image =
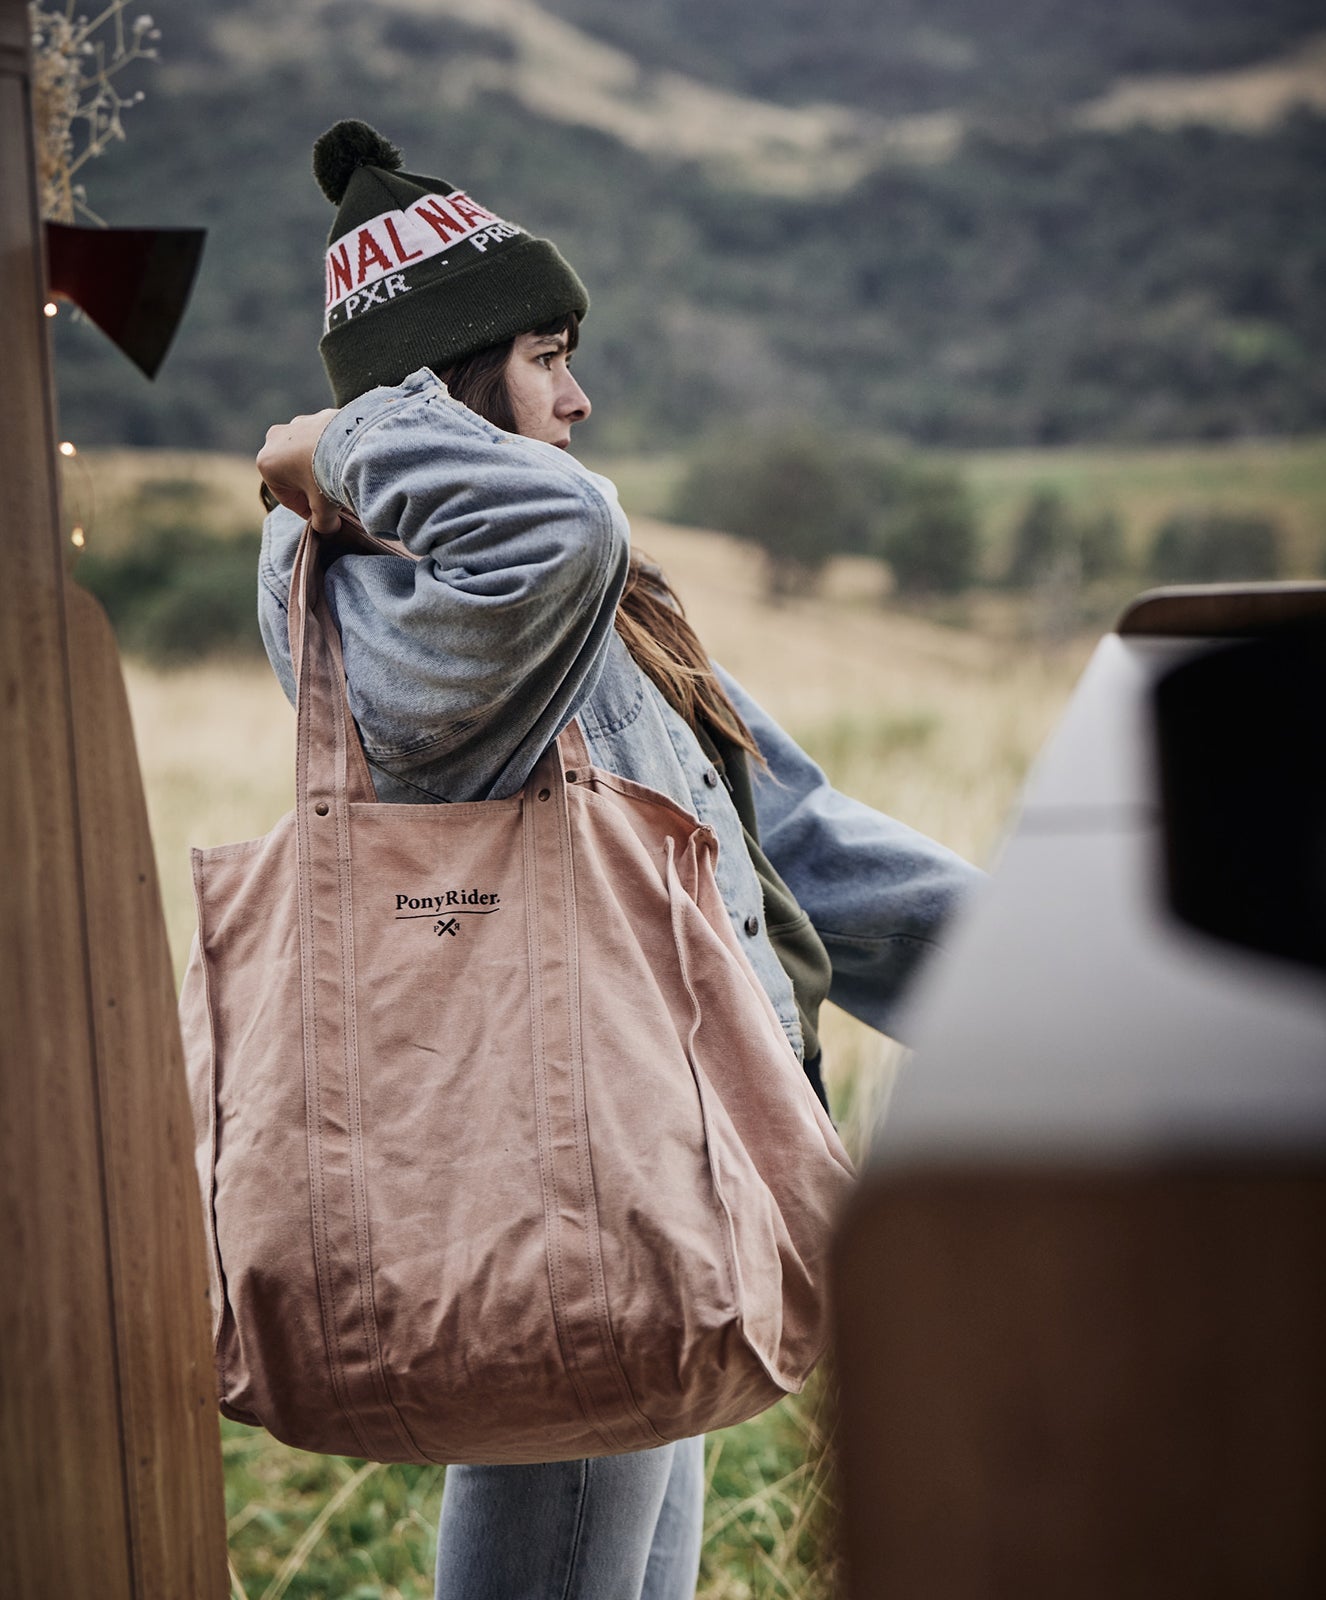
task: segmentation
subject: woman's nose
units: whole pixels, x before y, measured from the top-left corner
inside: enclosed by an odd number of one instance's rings
[[[556,409],[559,417],[573,423],[587,419],[592,409],[588,397],[573,375],[568,372],[562,390],[559,395]]]

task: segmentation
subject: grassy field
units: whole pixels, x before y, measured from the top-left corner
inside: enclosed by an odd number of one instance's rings
[[[1175,512],[1195,508],[1268,513],[1280,521],[1286,532],[1293,576],[1306,577],[1326,572],[1326,439],[1315,437],[1293,440],[1244,441],[1138,449],[1078,448],[972,453],[953,458],[966,472],[991,547],[1001,554],[1015,520],[1033,487],[1057,488],[1077,510],[1116,509],[1123,522],[1129,550],[1139,558],[1158,524]]]
[[[232,1595],[242,1600],[429,1600],[443,1468],[388,1466],[296,1452],[247,1427],[222,1423]],[[832,1493],[822,1425],[823,1391],[818,1385],[813,1394],[788,1400],[752,1423],[712,1436],[707,1445],[705,1545],[699,1595],[708,1600],[833,1600],[837,1567],[832,1529]]]
[[[881,604],[879,570],[867,562],[833,564],[821,593],[772,607],[763,599],[762,570],[750,550],[722,536],[672,528],[638,513],[665,502],[669,467],[657,462],[619,465],[637,542],[667,569],[707,645],[822,763],[838,785],[985,863],[993,856],[1030,762],[1056,719],[1094,642],[1091,634],[1017,624],[974,606],[958,614],[977,626],[957,627]],[[238,1600],[356,1596],[408,1600],[429,1595],[441,1469],[388,1468],[297,1453],[252,1430],[228,1424],[223,1429],[234,1594]],[[292,803],[293,715],[263,662],[217,662],[164,673],[130,660],[126,668],[172,947],[181,968],[193,922],[186,847],[256,836]],[[708,1600],[831,1600],[835,1569],[831,1484],[826,1463],[823,1388],[710,1441],[706,1543],[701,1593]],[[963,458],[994,538],[1034,485],[1054,482],[1080,503],[1112,502],[1136,528],[1175,505],[1209,497],[1278,507],[1307,544],[1326,527],[1326,458],[1321,441],[1301,444],[1119,454],[1073,451]],[[115,455],[71,462],[66,496],[103,549],[133,539],[126,507],[145,478],[203,485],[208,520],[223,528],[253,523],[252,465],[238,459]],[[824,1027],[830,1092],[851,1140],[887,1091],[895,1060],[892,1045],[832,1010]]]
[[[1269,513],[1285,528],[1294,577],[1326,572],[1326,438],[1314,436],[1299,439],[1235,441],[1141,448],[1071,447],[947,454],[939,457],[962,470],[971,490],[985,540],[987,570],[1000,570],[1014,522],[1034,490],[1056,488],[1079,512],[1114,508],[1123,523],[1128,550],[1139,559],[1158,525],[1172,513],[1194,507]],[[676,456],[618,458],[589,463],[615,479],[629,510],[664,515],[685,464]]]
[[[1118,449],[1100,446],[954,453],[941,457],[962,470],[971,490],[987,546],[988,566],[998,568],[1013,524],[1031,493],[1040,488],[1056,488],[1080,511],[1114,507],[1124,524],[1130,549],[1139,556],[1156,525],[1175,511],[1196,507],[1265,512],[1279,518],[1287,533],[1296,576],[1320,573],[1326,560],[1326,435],[1293,439],[1249,440]],[[134,536],[130,507],[142,484],[196,483],[204,492],[209,522],[222,529],[257,525],[257,481],[250,458],[160,450],[156,451],[91,451],[63,464],[67,520],[85,525],[102,549],[117,549]],[[613,478],[632,516],[664,517],[686,463],[680,455],[596,458],[590,453],[586,463]]]

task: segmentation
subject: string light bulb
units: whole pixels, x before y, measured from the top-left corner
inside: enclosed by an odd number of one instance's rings
[[[47,301],[43,307],[44,313],[47,318],[53,318],[58,315],[59,307],[54,301]]]
[[[85,511],[88,507],[87,497],[90,487],[88,471],[84,462],[79,458],[77,466],[61,470],[62,485],[74,501],[72,525],[69,532],[69,540],[76,550],[81,552],[86,544]],[[66,461],[71,462],[78,457],[78,449],[71,440],[59,441],[57,448],[58,455]]]

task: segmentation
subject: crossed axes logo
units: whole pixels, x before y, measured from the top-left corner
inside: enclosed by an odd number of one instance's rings
[[[430,920],[435,937],[458,937],[462,927],[461,919],[467,917],[484,917],[496,914],[500,911],[500,893],[495,890],[486,890],[471,887],[446,889],[427,895],[395,894],[394,920]]]

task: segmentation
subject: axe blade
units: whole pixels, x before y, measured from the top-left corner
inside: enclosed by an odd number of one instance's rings
[[[47,222],[46,233],[49,291],[76,304],[149,379],[156,377],[186,308],[203,248],[205,229],[144,229],[83,227]]]

